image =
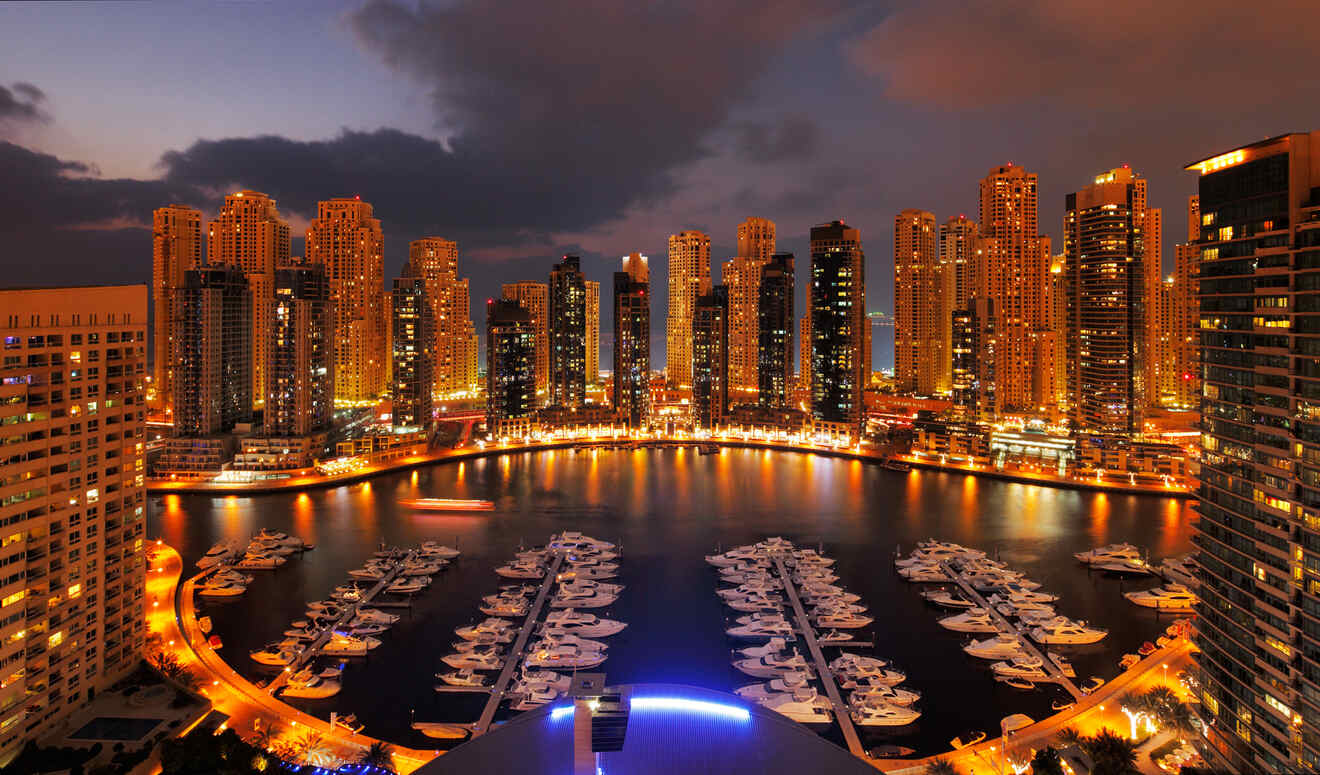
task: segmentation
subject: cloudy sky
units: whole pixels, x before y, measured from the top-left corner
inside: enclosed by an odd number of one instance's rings
[[[1320,4],[1280,0],[1109,0],[920,0],[506,1],[318,0],[274,3],[8,3],[0,5],[0,162],[7,195],[0,211],[0,261],[7,285],[150,280],[150,211],[165,202],[186,202],[213,216],[226,192],[247,187],[272,194],[298,234],[322,198],[356,194],[373,203],[386,231],[386,276],[398,273],[410,239],[432,234],[460,240],[461,270],[473,278],[473,311],[506,280],[543,278],[558,254],[581,252],[590,276],[607,284],[621,254],[638,250],[652,256],[657,353],[662,364],[666,237],[688,227],[711,233],[716,266],[733,253],[735,224],[752,214],[778,223],[781,249],[796,252],[804,275],[809,227],[839,217],[860,228],[866,250],[869,310],[892,310],[892,216],[908,206],[975,217],[977,182],[991,166],[1013,161],[1041,175],[1042,231],[1059,241],[1064,197],[1098,172],[1126,163],[1149,178],[1152,203],[1165,208],[1166,256],[1184,232],[1183,203],[1196,184],[1184,163],[1270,135],[1320,128]],[[875,363],[892,363],[890,338],[877,332]]]

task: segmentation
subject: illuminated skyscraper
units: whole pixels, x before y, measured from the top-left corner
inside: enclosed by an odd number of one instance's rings
[[[337,403],[364,404],[374,402],[385,389],[386,361],[386,322],[382,303],[383,285],[383,238],[380,221],[374,217],[371,205],[354,196],[318,202],[318,217],[312,221],[306,233],[306,259],[308,263],[324,265],[329,279],[332,316],[334,323],[335,386]]]
[[[495,300],[487,300],[487,399],[486,422],[491,431],[496,433],[504,421],[529,417],[535,410],[535,331],[530,311],[517,302],[505,299]]]
[[[174,436],[203,437],[231,432],[236,424],[250,421],[252,414],[251,330],[252,297],[242,270],[233,265],[205,265],[184,272],[183,285],[175,293],[175,316],[178,326],[176,339],[179,357],[174,378]]]
[[[1142,235],[1145,254],[1142,259],[1143,267],[1143,292],[1146,307],[1145,328],[1143,334],[1146,356],[1143,363],[1146,409],[1160,404],[1161,389],[1166,379],[1166,372],[1170,369],[1167,344],[1167,327],[1160,325],[1165,318],[1162,302],[1164,279],[1162,268],[1162,211],[1158,208],[1146,207]]]
[[[588,385],[596,385],[600,380],[600,365],[599,360],[600,338],[600,282],[587,279],[585,283],[586,291],[586,379]]]
[[[1187,218],[1188,242],[1175,245],[1174,280],[1170,295],[1173,309],[1171,316],[1173,321],[1171,350],[1173,391],[1171,398],[1174,405],[1183,408],[1194,408],[1199,400],[1200,386],[1197,341],[1199,318],[1196,278],[1199,270],[1200,252],[1196,244],[1201,226],[1199,196],[1194,195],[1189,198]]]
[[[333,420],[334,380],[332,345],[333,339],[329,303],[329,290],[323,266],[318,265],[297,265],[277,269],[275,273],[271,341],[267,349],[267,394],[263,418],[265,435],[272,437],[303,437],[328,431]]]
[[[792,253],[775,253],[761,269],[758,312],[758,404],[763,407],[779,409],[788,405],[793,373],[793,349],[795,285],[794,280],[794,257]]]
[[[812,357],[811,332],[810,328],[811,322],[810,294],[808,291],[808,310],[798,319],[798,380],[799,388],[809,395],[811,391],[811,367]]]
[[[1146,401],[1148,342],[1147,264],[1153,254],[1146,242],[1152,217],[1146,206],[1146,181],[1124,166],[1097,176],[1092,184],[1067,196],[1064,224],[1064,259],[1067,275],[1067,355],[1069,387],[1068,400],[1075,430],[1129,435],[1141,432]]]
[[[729,328],[730,400],[732,404],[755,403],[759,381],[757,371],[759,352],[759,294],[760,270],[775,251],[776,226],[773,222],[765,218],[749,217],[737,227],[738,255],[723,264],[721,280],[729,289]]]
[[[774,222],[768,219],[759,217],[747,217],[737,228],[737,255],[754,259],[763,263],[768,261],[774,253],[776,248],[776,226]]]
[[[613,275],[614,302],[613,398],[615,409],[621,421],[634,428],[644,428],[648,424],[650,409],[649,376],[650,370],[650,315],[649,272],[646,256],[635,253],[624,257],[622,261],[623,270]]]
[[[535,400],[538,406],[546,404],[550,401],[549,342],[548,311],[549,287],[547,283],[531,282],[504,283],[501,288],[501,296],[506,300],[514,300],[530,312],[535,338],[534,373],[535,377]]]
[[[434,361],[433,376],[435,397],[472,390],[476,383],[476,365],[477,351],[476,336],[470,313],[469,280],[457,275],[458,247],[456,242],[437,237],[429,237],[410,242],[407,275],[425,279],[427,296],[432,309],[434,341],[430,346]]]
[[[152,270],[153,336],[153,389],[157,406],[172,412],[172,374],[177,355],[175,348],[175,324],[172,315],[175,291],[182,285],[184,272],[202,263],[201,211],[181,205],[170,205],[153,211],[153,266]]]
[[[252,404],[256,408],[264,404],[266,393],[266,360],[270,337],[274,276],[276,268],[288,265],[290,258],[290,226],[280,217],[275,200],[260,192],[241,191],[228,196],[216,217],[208,223],[207,262],[213,266],[233,266],[242,271],[252,296],[251,360]]]
[[[869,324],[865,314],[864,255],[858,230],[838,220],[812,228],[810,233],[812,285],[810,291],[812,378],[812,421],[849,427],[852,433],[860,433],[863,417],[862,391],[869,380],[869,374],[864,375],[866,359],[864,352]]]
[[[580,268],[580,258],[575,255],[567,255],[551,269],[549,281],[548,308],[550,399],[550,405],[572,408],[581,407],[585,398],[586,372],[586,294],[585,279]]]
[[[909,208],[899,213],[894,221],[894,318],[894,349],[896,388],[902,392],[930,395],[949,390],[941,365],[950,359],[948,345],[941,339],[944,329],[941,319],[943,274],[936,247],[937,228],[934,213]]]
[[[721,284],[713,287],[710,293],[699,296],[695,303],[693,325],[693,422],[700,428],[713,428],[725,422],[729,407],[728,386],[728,288]]]
[[[668,313],[666,323],[666,379],[671,386],[690,385],[692,378],[692,340],[693,310],[697,296],[709,293],[711,285],[710,260],[710,237],[701,232],[689,230],[670,235],[668,243]]]
[[[939,236],[940,265],[944,268],[945,287],[951,291],[948,303],[952,305],[951,309],[962,309],[967,307],[973,291],[973,270],[975,262],[976,239],[978,234],[977,223],[961,215],[947,219],[940,227]]]
[[[1279,136],[1220,154],[1188,166],[1199,173],[1199,358],[1204,382],[1200,404],[1202,440],[1196,526],[1197,615],[1193,620],[1201,713],[1211,722],[1206,732],[1236,772],[1311,772],[1320,767],[1320,714],[1313,701],[1319,695],[1320,610],[1320,376],[1320,170],[1320,131]]]
[[[433,306],[427,294],[426,278],[405,276],[393,280],[392,299],[392,424],[395,429],[417,430],[429,427],[432,414],[433,355],[431,348],[436,340],[433,329]]]
[[[0,758],[8,763],[26,742],[62,737],[75,728],[67,725],[86,703],[140,667],[145,637],[144,591],[145,557],[144,423],[148,301],[146,285],[0,290],[0,332],[6,354],[0,370],[0,424],[5,428],[4,459],[0,464],[0,524],[4,524],[4,572],[0,577],[0,612],[4,627],[0,645]]]

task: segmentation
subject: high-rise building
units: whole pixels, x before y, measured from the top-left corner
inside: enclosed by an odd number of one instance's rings
[[[266,397],[266,349],[270,341],[274,273],[277,268],[288,264],[290,260],[290,227],[280,216],[274,199],[261,192],[241,191],[228,196],[216,217],[207,224],[207,263],[213,266],[231,266],[242,270],[252,297],[251,347],[252,403],[254,407],[261,407]]]
[[[178,354],[174,378],[174,435],[181,437],[202,437],[231,432],[237,423],[248,422],[252,418],[251,369],[252,298],[243,270],[231,265],[206,265],[185,271],[183,285],[175,292],[175,315],[178,326],[176,338]]]
[[[436,398],[472,390],[475,386],[477,353],[476,334],[470,315],[469,280],[457,277],[458,247],[456,242],[437,237],[428,237],[410,242],[408,264],[404,274],[425,279],[427,296],[432,309],[434,341],[430,346],[434,361],[433,376],[433,392]]]
[[[434,333],[433,306],[428,296],[426,278],[413,276],[394,278],[392,292],[392,424],[395,429],[424,429],[429,427],[432,415],[433,355],[431,348],[436,340]]]
[[[493,432],[497,432],[503,422],[529,417],[536,410],[535,393],[535,330],[530,310],[515,301],[504,299],[487,301],[487,398],[486,423]]]
[[[538,406],[547,404],[550,399],[550,334],[548,324],[549,287],[547,283],[533,282],[504,283],[501,288],[502,299],[515,301],[529,311],[535,332],[535,354],[534,358],[535,388],[535,399]]]
[[[1171,403],[1178,408],[1191,408],[1196,405],[1200,392],[1200,385],[1197,342],[1199,319],[1196,278],[1199,270],[1200,251],[1196,244],[1201,226],[1201,218],[1198,195],[1189,197],[1188,210],[1188,242],[1175,245],[1175,263],[1172,288],[1170,293],[1172,309],[1171,371],[1172,379]]]
[[[1164,279],[1162,268],[1162,212],[1160,208],[1146,207],[1142,232],[1145,254],[1143,258],[1143,286],[1146,308],[1144,338],[1145,359],[1143,359],[1146,409],[1160,405],[1161,388],[1165,384],[1168,368],[1167,328],[1160,325],[1165,316],[1162,306]]]
[[[1075,431],[1132,435],[1142,431],[1149,369],[1148,334],[1154,327],[1148,324],[1148,263],[1152,257],[1147,226],[1153,219],[1146,205],[1146,181],[1124,166],[1096,176],[1092,184],[1066,196],[1064,224],[1064,260],[1067,276],[1067,323],[1068,402]]]
[[[668,243],[668,314],[666,322],[666,379],[671,386],[686,386],[691,384],[693,359],[692,346],[693,311],[697,296],[709,293],[711,286],[710,257],[710,237],[700,231],[688,230],[670,235]]]
[[[145,561],[144,424],[148,301],[146,285],[0,290],[0,333],[7,349],[0,371],[0,421],[6,435],[0,480],[6,483],[0,506],[6,569],[0,582],[0,760],[8,761],[23,745],[61,728],[95,693],[102,692],[137,668],[145,639],[144,589]]]
[[[306,229],[306,263],[324,265],[329,279],[332,315],[335,331],[334,342],[336,402],[349,405],[374,403],[384,391],[388,357],[386,323],[382,301],[384,281],[383,268],[383,236],[379,219],[373,218],[373,207],[357,197],[319,201],[317,216]]]
[[[585,399],[586,371],[586,294],[585,279],[580,267],[580,258],[575,255],[567,255],[551,269],[549,281],[548,308],[550,405],[573,408],[581,406]]]
[[[600,380],[600,364],[599,360],[600,338],[600,281],[587,280],[585,284],[586,292],[586,379],[588,385],[596,385]]]
[[[729,409],[728,382],[728,287],[720,284],[714,286],[710,293],[699,296],[694,306],[692,384],[693,421],[698,428],[714,428],[724,423]]]
[[[973,308],[955,309],[951,314],[951,391],[953,414],[959,419],[967,421],[977,417],[977,394],[979,374],[977,363],[979,329]]]
[[[795,285],[794,280],[794,255],[790,253],[775,253],[761,269],[758,311],[758,404],[763,407],[779,409],[788,405],[793,373],[793,346]]]
[[[869,324],[865,314],[865,297],[864,258],[859,231],[838,220],[813,227],[810,233],[812,283],[810,293],[812,377],[811,410],[813,421],[850,427],[853,434],[859,433],[864,419],[862,392],[869,380],[869,374],[864,374],[866,366],[865,349]]]
[[[723,265],[721,279],[729,290],[729,380],[730,400],[732,404],[755,403],[759,380],[757,371],[759,352],[759,289],[761,268],[775,252],[776,226],[771,220],[750,216],[737,227],[738,254]]]
[[[980,182],[979,227],[972,275],[972,295],[992,301],[994,319],[977,319],[982,329],[977,341],[983,351],[980,358],[981,382],[985,382],[984,371],[993,370],[997,384],[982,394],[994,396],[993,416],[1004,410],[1031,413],[1055,411],[1060,387],[1051,380],[1063,337],[1048,327],[1050,250],[1048,238],[1039,234],[1037,176],[1011,164],[996,167]],[[992,365],[984,359],[993,348],[997,362]]]
[[[1187,166],[1199,172],[1199,356],[1204,384],[1200,403],[1202,440],[1196,527],[1198,616],[1193,619],[1202,713],[1208,718],[1208,737],[1238,772],[1310,772],[1320,767],[1320,716],[1311,699],[1320,695],[1320,624],[1320,581],[1316,551],[1320,544],[1320,386],[1320,250],[1320,131],[1279,136],[1219,154]]]
[[[153,338],[153,390],[156,406],[163,408],[168,413],[172,412],[173,366],[177,358],[174,347],[175,326],[173,316],[175,290],[182,285],[184,272],[202,264],[201,211],[189,207],[176,204],[156,209],[153,213],[153,261],[152,270]]]
[[[811,365],[812,359],[811,332],[810,328],[811,322],[810,295],[808,291],[808,308],[798,320],[798,379],[799,389],[809,395],[811,391]]]
[[[646,256],[635,253],[622,258],[622,270],[613,275],[614,306],[613,400],[616,412],[622,421],[633,428],[645,428],[649,420],[650,408],[650,311],[649,270]]]
[[[302,437],[327,432],[332,424],[334,405],[333,335],[330,316],[328,281],[321,265],[295,265],[277,269],[275,273],[271,336],[267,349],[267,394],[263,416],[265,436],[274,437]]]
[[[938,366],[937,387],[949,392],[953,392],[953,318],[956,310],[965,312],[969,309],[972,292],[973,268],[975,260],[976,240],[978,232],[976,222],[960,214],[945,221],[940,227],[939,252],[940,276],[939,293],[937,301],[938,309],[939,341],[943,343],[944,351]]]
[[[949,391],[942,364],[949,359],[948,344],[943,341],[942,307],[943,275],[936,245],[937,229],[934,213],[908,208],[897,215],[894,222],[894,350],[896,386],[899,391],[927,396]]]

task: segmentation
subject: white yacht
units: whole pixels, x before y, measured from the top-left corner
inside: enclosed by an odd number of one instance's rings
[[[938,624],[945,628],[956,632],[977,633],[990,633],[998,631],[998,625],[985,608],[974,607],[963,613],[942,618],[938,620]]]
[[[805,658],[795,650],[789,655],[768,654],[760,657],[735,660],[732,665],[741,672],[754,677],[767,678],[779,677],[786,674],[799,671],[810,672],[810,664]]]
[[[551,630],[543,630],[539,640],[529,648],[536,649],[546,649],[564,646],[572,646],[585,651],[594,651],[603,652],[608,649],[608,645],[600,641],[583,638],[573,634],[555,632]]]
[[[526,617],[531,607],[526,599],[520,598],[516,600],[505,600],[495,603],[485,603],[479,606],[479,610],[488,616],[518,618]]]
[[[321,648],[321,654],[325,656],[365,656],[368,651],[380,645],[381,641],[369,636],[358,637],[339,632],[335,632],[331,637]]]
[[[368,563],[361,568],[350,570],[347,574],[353,578],[373,581],[381,579],[388,573],[388,569],[382,565],[377,564],[373,562]]]
[[[484,621],[476,624],[456,628],[454,633],[465,640],[473,640],[485,636],[494,638],[499,642],[506,643],[512,641],[515,634],[512,624],[509,620],[497,618],[489,618]]]
[[[520,673],[521,679],[532,683],[544,684],[562,693],[568,691],[572,679],[570,675],[565,675],[548,670],[529,670],[524,666]]]
[[[776,637],[771,639],[763,645],[743,648],[734,651],[735,654],[748,658],[758,659],[764,656],[777,654],[787,649],[787,644],[785,639]]]
[[[1057,644],[1073,644],[1077,645],[1094,643],[1099,641],[1107,635],[1107,630],[1101,628],[1087,627],[1084,622],[1056,621],[1035,627],[1030,632],[1031,637],[1039,643],[1052,645]]]
[[[752,684],[740,687],[734,690],[735,694],[744,699],[754,702],[768,699],[778,694],[789,693],[802,689],[810,688],[809,677],[806,673],[794,672],[765,683]]]
[[[562,692],[548,685],[529,681],[523,679],[516,682],[509,691],[509,695],[517,699],[511,706],[512,710],[521,711],[533,710],[552,702],[560,696]]]
[[[616,620],[600,618],[592,614],[577,612],[571,608],[551,611],[546,620],[547,628],[553,628],[560,631],[586,637],[607,637],[617,634],[627,627],[626,623]]]
[[[920,717],[921,712],[909,706],[903,706],[880,702],[853,706],[849,713],[854,723],[860,726],[901,726],[913,723]]]
[[[757,702],[761,706],[777,712],[794,721],[805,724],[828,723],[833,719],[830,712],[831,705],[827,699],[818,695],[815,689],[809,687],[790,693],[779,693]]]
[[[725,604],[735,611],[746,613],[761,612],[770,613],[781,612],[784,607],[784,603],[775,596],[765,595],[751,595],[741,598],[725,599]]]
[[[212,581],[205,583],[197,588],[197,594],[206,597],[234,597],[242,595],[246,590],[246,586],[238,582],[226,580]]]
[[[544,578],[546,570],[535,562],[514,562],[496,568],[495,572],[503,578],[536,579]]]
[[[879,702],[903,706],[911,705],[920,699],[920,693],[913,690],[898,688],[894,686],[876,686],[862,689],[856,689],[851,692],[848,702],[851,706]]]
[[[452,651],[460,653],[477,653],[488,652],[496,656],[502,656],[504,652],[503,644],[492,642],[485,642],[481,639],[467,641],[463,640],[454,641],[451,646]]]
[[[782,583],[775,579],[770,579],[762,582],[743,583],[736,587],[720,589],[716,592],[722,599],[736,599],[750,594],[775,592],[783,588]]]
[[[882,687],[892,687],[906,680],[906,676],[903,672],[890,668],[878,669],[871,668],[847,671],[836,673],[840,688],[849,689],[866,689]]]
[[[421,592],[429,585],[430,581],[424,577],[410,578],[396,580],[386,587],[385,591],[394,594],[415,594]]]
[[[427,541],[422,544],[420,550],[422,554],[439,559],[452,560],[457,558],[462,554],[459,550],[431,541]]]
[[[617,594],[599,592],[582,595],[564,596],[561,591],[551,600],[551,608],[600,608],[608,606],[616,602],[618,598]]]
[[[928,601],[942,607],[954,609],[965,609],[974,607],[978,604],[973,601],[967,599],[960,594],[946,589],[940,589],[926,590],[921,593],[922,597]]]
[[[1049,674],[1044,670],[1042,660],[1035,656],[1025,655],[1006,661],[997,661],[991,665],[992,671],[998,676],[1014,677],[1035,680],[1047,678]]]
[[[1143,560],[1141,549],[1129,543],[1114,543],[1084,552],[1075,553],[1074,557],[1081,563],[1092,566],[1113,561],[1129,559],[1136,560]]]
[[[447,655],[441,659],[446,665],[460,670],[464,669],[475,670],[497,670],[503,666],[503,658],[492,651],[472,651],[468,652],[456,652]]]
[[[852,652],[843,652],[828,664],[831,671],[836,672],[856,670],[881,669],[889,665],[886,660],[857,654]]]
[[[1125,593],[1125,597],[1134,604],[1144,607],[1162,610],[1191,611],[1198,598],[1182,584],[1171,583],[1167,585],[1143,591],[1134,591]]]
[[[1093,563],[1090,568],[1108,573],[1123,575],[1151,575],[1155,571],[1142,559],[1123,558],[1103,562]]]
[[[591,566],[585,566],[567,570],[557,574],[555,579],[557,583],[562,583],[585,580],[605,580],[617,577],[617,572],[612,570],[605,570],[601,567]]]
[[[253,660],[262,665],[282,667],[293,663],[298,655],[292,650],[280,648],[278,644],[273,644],[250,652],[250,656]]]
[[[705,559],[708,564],[718,568],[729,567],[736,565],[745,560],[753,559],[760,556],[759,552],[752,546],[742,546],[720,554],[706,555]]]
[[[605,661],[606,655],[599,651],[585,651],[575,646],[560,646],[550,649],[544,649],[534,650],[529,653],[524,663],[526,667],[570,671],[597,667]]]
[[[281,566],[286,562],[286,558],[278,555],[248,552],[234,565],[239,569],[248,570],[272,570]]]
[[[937,565],[919,565],[900,570],[900,575],[907,581],[915,583],[942,583],[952,581],[950,576]]]
[[[726,633],[729,637],[748,639],[773,638],[792,638],[794,631],[792,625],[781,616],[777,618],[757,618],[745,623],[739,623],[732,627],[726,629]],[[754,614],[755,618],[761,614]],[[741,617],[742,620],[750,617]]]
[[[820,628],[829,629],[857,629],[867,626],[873,621],[873,617],[847,612],[841,612],[835,613],[831,612],[818,615],[814,617],[815,624]]]
[[[487,675],[469,669],[462,669],[449,672],[436,674],[445,684],[453,686],[474,687],[482,687],[486,686]]]
[[[1196,576],[1193,555],[1189,553],[1184,555],[1165,559],[1155,571],[1169,581],[1191,587],[1196,584]]]
[[[289,698],[297,698],[318,699],[332,697],[340,692],[342,685],[340,681],[321,677],[308,671],[304,671],[290,678],[281,690],[281,696]]]
[[[1009,634],[1000,634],[993,637],[978,641],[973,641],[963,647],[964,651],[972,656],[984,659],[997,660],[1009,660],[1028,653],[1017,635]]]
[[[353,625],[357,625],[371,623],[393,624],[399,622],[399,615],[381,611],[378,609],[364,608],[358,610],[352,622]]]
[[[224,542],[214,544],[196,563],[196,566],[202,570],[228,562],[233,559],[235,553],[235,549]]]

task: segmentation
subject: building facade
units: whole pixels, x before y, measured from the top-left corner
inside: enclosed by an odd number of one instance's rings
[[[137,668],[145,639],[144,591],[145,559],[144,425],[148,302],[146,285],[0,290],[0,322],[5,357],[0,372],[0,424],[5,428],[4,460],[0,467],[0,523],[5,525],[0,578],[0,757],[6,760],[26,743],[56,730],[97,694]]]
[[[728,288],[729,300],[729,326],[730,400],[732,404],[755,403],[759,380],[757,370],[759,354],[759,296],[760,270],[775,252],[776,228],[774,222],[764,218],[749,217],[737,227],[738,254],[723,265],[721,279]]]
[[[758,405],[767,408],[781,408],[789,404],[793,373],[795,274],[793,253],[775,253],[761,269],[758,310]]]
[[[1201,216],[1198,196],[1189,197],[1187,220],[1188,235],[1187,242],[1175,245],[1175,265],[1171,292],[1173,329],[1171,349],[1171,363],[1173,390],[1170,398],[1172,406],[1185,409],[1195,407],[1199,399],[1200,387],[1198,356],[1198,338],[1199,316],[1197,297],[1197,276],[1199,269],[1200,252],[1195,243],[1199,237]]]
[[[277,438],[307,437],[327,432],[332,424],[334,408],[334,361],[332,351],[333,337],[329,301],[329,289],[323,265],[299,265],[280,268],[275,272],[271,336],[267,349],[267,393],[263,418],[264,435]]]
[[[487,301],[487,400],[486,421],[489,431],[499,434],[502,424],[531,417],[536,408],[535,395],[535,330],[531,314],[524,306],[515,301],[505,299],[495,300]]]
[[[236,424],[248,422],[252,419],[251,383],[252,299],[244,272],[235,265],[206,265],[184,272],[184,285],[175,294],[178,352],[174,381],[174,435],[178,437],[203,437],[231,432]]]
[[[697,297],[709,293],[711,286],[710,257],[710,237],[699,231],[687,230],[668,236],[668,313],[666,321],[666,378],[671,386],[682,387],[691,385],[693,356],[692,350],[693,312]]]
[[[937,231],[935,215],[925,210],[909,209],[899,213],[894,220],[894,354],[896,389],[901,392],[927,396],[949,391],[943,364],[949,360],[948,343],[943,340],[942,308],[943,270],[937,252]]]
[[[395,431],[427,429],[431,423],[434,354],[431,349],[435,341],[433,307],[427,293],[426,278],[405,276],[394,279],[392,290],[392,368],[391,372],[392,424]]]
[[[1320,162],[1320,131],[1279,136],[1214,156],[1188,166],[1199,173],[1199,361],[1203,385],[1200,403],[1202,439],[1197,530],[1198,603],[1194,630],[1203,714],[1210,720],[1209,739],[1229,758],[1232,770],[1244,772],[1313,772],[1320,764],[1320,628],[1320,373]]]
[[[646,256],[634,252],[622,259],[622,270],[613,276],[614,298],[613,402],[620,420],[633,428],[644,428],[648,425],[650,412],[650,310],[649,269]]]
[[[870,375],[864,375],[866,359],[864,353],[869,325],[865,312],[865,295],[864,258],[859,231],[838,220],[813,227],[810,233],[812,286],[810,290],[811,374],[811,412],[813,422],[834,424],[851,428],[853,433],[859,433],[864,417],[862,393]]]
[[[438,399],[473,390],[477,381],[477,337],[470,313],[469,279],[458,277],[458,246],[456,242],[438,237],[428,237],[410,242],[406,275],[424,278],[431,310],[434,335],[430,348],[433,355],[433,396]]]
[[[729,370],[728,361],[729,304],[727,285],[714,285],[710,293],[699,296],[694,306],[692,384],[693,423],[698,427],[710,429],[724,424],[729,410],[728,379]]]
[[[595,385],[600,382],[600,281],[586,280],[585,284],[586,292],[586,379],[588,386]]]
[[[549,340],[550,336],[548,322],[549,287],[547,283],[531,282],[504,283],[501,288],[502,299],[516,301],[530,313],[535,334],[534,372],[535,378],[535,399],[538,407],[547,404],[550,399]]]
[[[586,353],[587,347],[585,279],[580,267],[580,258],[575,255],[567,255],[551,269],[549,283],[548,306],[550,405],[573,408],[584,404],[586,388]]]
[[[374,217],[372,206],[356,197],[318,202],[318,216],[307,228],[305,250],[307,263],[324,265],[329,279],[334,340],[336,402],[345,405],[360,405],[374,403],[384,390],[389,356],[384,305],[383,238],[380,221]]]
[[[173,366],[178,357],[175,350],[174,295],[183,282],[183,273],[203,263],[202,244],[202,213],[198,210],[178,204],[156,209],[153,213],[153,252],[152,275],[153,335],[152,388],[157,406],[165,410],[167,415],[172,413]]]

